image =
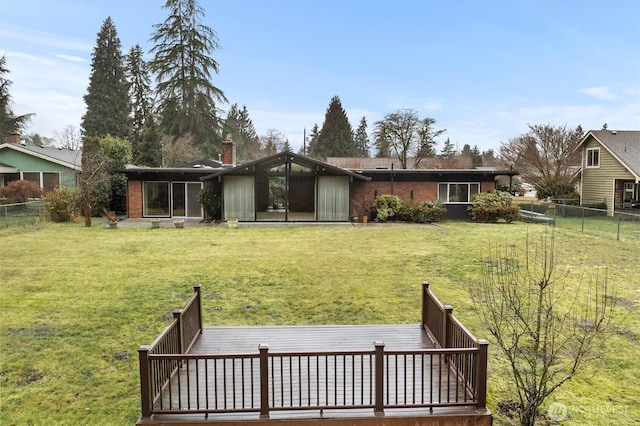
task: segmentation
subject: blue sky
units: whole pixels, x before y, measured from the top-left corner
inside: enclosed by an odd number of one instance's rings
[[[216,31],[222,48],[214,54],[221,72],[212,79],[232,103],[246,105],[259,135],[273,128],[285,134],[295,149],[302,145],[303,131],[322,124],[331,97],[339,96],[354,129],[364,115],[372,133],[375,121],[398,109],[412,108],[421,116],[437,119],[436,129],[448,129],[438,147],[447,137],[461,149],[464,144],[477,145],[481,150],[496,149],[503,142],[527,131],[527,124],[582,125],[584,129],[599,129],[605,121],[611,129],[640,129],[640,0],[471,1],[367,0],[199,0],[206,13],[204,23]],[[79,129],[90,72],[91,56],[100,26],[109,15],[114,21],[125,53],[138,42],[148,53],[153,26],[167,18],[163,0],[0,0],[0,54],[6,55],[15,114],[36,113],[26,132],[50,136],[70,125]]]

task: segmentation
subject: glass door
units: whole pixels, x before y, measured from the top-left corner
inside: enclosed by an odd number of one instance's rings
[[[172,217],[184,217],[199,218],[203,217],[202,208],[198,201],[198,196],[202,187],[202,183],[184,182],[172,182]]]

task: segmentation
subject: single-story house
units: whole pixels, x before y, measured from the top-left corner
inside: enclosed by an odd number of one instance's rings
[[[12,134],[10,143],[0,144],[0,187],[4,186],[13,181],[22,180],[33,181],[46,191],[61,187],[73,188],[77,186],[77,175],[81,168],[81,151],[77,151],[59,148],[30,145],[22,145],[19,134]]]
[[[393,194],[405,199],[420,201],[443,199],[448,211],[446,219],[468,218],[467,208],[473,194],[495,189],[497,176],[513,177],[519,173],[512,170],[479,169],[461,170],[427,169],[402,170],[390,169],[352,169],[339,167],[314,159],[287,151],[238,165],[235,164],[233,145],[230,141],[224,141],[221,162],[207,165],[194,164],[173,168],[150,168],[130,167],[121,171],[128,176],[127,204],[129,218],[202,218],[203,212],[197,201],[197,195],[204,185],[213,185],[218,188],[222,201],[222,220],[236,219],[240,221],[349,221],[355,216],[360,218],[369,214],[375,197],[384,194]]]
[[[580,143],[577,149],[581,149],[582,157],[580,187],[582,205],[591,205],[605,202],[611,215],[616,210],[628,208],[640,208],[640,131],[604,130],[592,130],[587,133]]]

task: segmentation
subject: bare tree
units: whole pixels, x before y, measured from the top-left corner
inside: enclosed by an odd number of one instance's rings
[[[188,133],[178,139],[171,136],[164,136],[162,139],[162,145],[163,165],[166,167],[176,167],[192,161],[199,160],[205,158],[203,151],[196,145],[194,136]]]
[[[534,244],[527,241],[524,251],[519,253],[515,245],[506,245],[503,249],[497,246],[484,263],[483,281],[472,289],[474,302],[496,343],[508,360],[509,371],[519,399],[519,420],[521,425],[533,426],[539,414],[539,409],[548,397],[577,373],[584,362],[596,357],[602,349],[615,304],[606,271],[604,277],[596,276],[593,282],[585,283],[583,278],[578,279],[577,289],[567,286],[569,270],[556,267],[554,235],[544,234],[539,243]]]
[[[72,125],[68,125],[61,130],[54,132],[54,139],[59,147],[64,148],[75,151],[79,150],[82,146],[82,137],[79,129]]]
[[[420,119],[415,111],[411,109],[402,109],[386,115],[383,120],[375,122],[374,134],[376,138],[375,143],[379,152],[389,151],[399,159],[402,168],[406,170],[409,158],[414,157],[417,168],[423,159],[435,156],[435,139],[447,130],[433,130],[436,120],[431,118]]]
[[[566,125],[561,127],[548,124],[544,125],[530,125],[527,133],[508,140],[508,142],[502,142],[499,149],[500,156],[507,164],[512,166],[520,172],[524,181],[536,184],[538,190],[545,196],[549,195],[553,196],[560,195],[570,189],[570,182],[573,172],[571,166],[579,165],[579,154],[575,150],[583,135],[583,129],[579,126],[575,129],[567,129]]]

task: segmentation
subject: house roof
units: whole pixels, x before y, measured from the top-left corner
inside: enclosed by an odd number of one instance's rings
[[[222,164],[218,161],[206,159],[201,159],[176,167],[151,167],[139,166],[132,164],[127,164],[124,169],[120,169],[115,171],[127,174],[138,174],[147,173],[151,174],[158,173],[169,173],[176,172],[182,174],[197,174],[204,175],[212,173],[213,171],[223,168]]]
[[[72,150],[61,148],[37,146],[35,145],[27,145],[8,143],[0,144],[0,150],[5,149],[10,149],[29,155],[76,170],[81,170],[81,164],[82,150]]]
[[[288,159],[302,164],[316,166],[322,170],[350,176],[362,180],[371,180],[368,177],[343,168],[337,167],[327,163],[308,157],[293,153],[289,151],[284,151],[259,159],[244,163],[234,167],[223,169],[202,178],[203,181],[210,180],[222,175],[237,172],[245,171],[256,165],[265,163],[266,164],[279,160],[286,156]]]
[[[640,131],[610,130],[590,130],[580,143],[578,147],[582,147],[590,138],[594,138],[606,149],[626,168],[640,180]]]

